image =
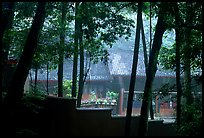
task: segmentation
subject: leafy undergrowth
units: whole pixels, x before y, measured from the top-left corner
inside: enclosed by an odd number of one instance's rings
[[[16,131],[16,136],[36,136],[40,135],[41,123],[42,122],[41,117],[41,112],[43,112],[44,106],[45,95],[37,94],[29,94],[29,93],[24,95],[18,107],[18,109],[15,115]]]

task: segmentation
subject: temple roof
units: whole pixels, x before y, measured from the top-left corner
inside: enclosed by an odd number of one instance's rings
[[[86,81],[87,80],[111,80],[113,75],[114,76],[120,75],[125,76],[131,76],[132,66],[133,50],[126,50],[118,48],[113,48],[115,49],[109,49],[109,61],[107,65],[106,66],[103,62],[99,62],[95,64],[91,63],[90,69],[87,75]],[[68,80],[72,79],[72,73],[73,63],[72,59],[65,59],[64,64],[64,71],[63,69],[64,75],[64,79],[68,79]],[[137,73],[138,76],[146,76],[145,69],[143,53],[140,50],[138,58]],[[163,71],[159,66],[155,76],[166,77],[171,76],[169,77],[176,76],[174,72],[167,71]],[[38,80],[46,80],[46,69],[39,69],[38,76]],[[52,80],[57,80],[57,69],[50,71],[49,72],[49,79]],[[34,79],[34,71],[32,71],[32,76]],[[79,72],[79,61],[78,63],[78,74]],[[85,60],[85,69],[86,67],[87,65]],[[87,68],[85,71],[86,72]]]

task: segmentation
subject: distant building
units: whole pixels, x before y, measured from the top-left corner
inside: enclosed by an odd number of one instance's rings
[[[132,66],[133,50],[126,50],[118,48],[109,49],[109,61],[106,66],[103,62],[99,62],[96,64],[91,64],[85,83],[83,93],[83,100],[88,99],[90,93],[95,92],[98,97],[106,98],[106,92],[110,91],[114,91],[119,93],[123,92],[123,98],[123,100],[118,99],[117,113],[124,114],[126,108],[127,98],[128,93],[124,93],[126,91],[128,91],[130,81]],[[143,91],[144,89],[145,81],[146,77],[145,70],[143,54],[141,51],[138,58],[137,72],[137,76],[135,88],[136,91]],[[163,71],[159,69],[157,70],[153,86],[153,90],[159,88],[163,84],[167,83],[167,82],[171,83],[175,83],[175,72]],[[57,91],[57,70],[49,71],[49,92],[52,93]],[[72,71],[73,63],[72,59],[66,59],[64,62],[64,80],[72,80]],[[38,84],[46,91],[46,69],[39,69],[38,76]],[[137,108],[140,107],[141,103],[140,101],[134,101],[133,108]],[[32,77],[34,80],[34,71],[32,71]],[[84,67],[87,67],[86,62]],[[122,96],[120,93],[120,98]]]
[[[89,72],[88,72],[84,86],[82,100],[87,100],[91,92],[95,92],[98,97],[106,98],[106,92],[110,91],[114,91],[119,93],[119,97],[117,103],[117,110],[116,108],[118,114],[125,114],[126,109],[127,105],[127,99],[130,81],[132,68],[133,52],[133,42],[131,43],[127,40],[128,44],[118,43],[112,48],[108,49],[109,55],[109,60],[107,66],[103,62],[99,62],[96,64],[91,63]],[[137,114],[140,112],[141,102],[140,92],[143,92],[145,83],[146,77],[144,62],[144,58],[143,51],[140,49],[138,60],[136,79],[135,90],[138,93],[134,96],[133,109],[133,113]],[[163,85],[167,83],[174,84],[176,83],[176,77],[175,72],[164,70],[158,65],[158,69],[156,73],[154,81],[152,90],[154,91],[159,89]],[[174,110],[173,108],[176,106],[176,102],[171,103],[170,102],[164,102],[158,99],[158,95],[155,99],[155,113],[161,112],[165,115],[170,113],[173,114]],[[49,71],[48,85],[49,89],[48,90],[51,94],[57,91],[57,69],[55,70]],[[71,59],[65,59],[64,64],[64,75],[63,80],[71,80],[72,76],[73,60]],[[38,76],[38,84],[46,91],[47,73],[46,69],[39,69]],[[85,66],[85,73],[88,67],[88,57],[86,57],[84,62]],[[32,80],[34,78],[34,71],[31,71]],[[167,97],[168,101],[171,98]],[[78,63],[78,68],[79,66],[79,61]],[[78,69],[78,74],[79,72],[79,67]],[[171,107],[171,110],[168,109]],[[175,92],[173,95],[175,96]]]

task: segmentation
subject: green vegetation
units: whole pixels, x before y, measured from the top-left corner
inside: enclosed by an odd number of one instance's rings
[[[64,80],[63,83],[63,95],[64,93],[65,97],[67,97],[71,98],[72,97],[71,92],[72,88],[71,90],[72,86],[72,80]]]
[[[83,90],[87,75],[90,69],[90,63],[104,62],[107,66],[109,62],[109,54],[107,48],[111,48],[116,41],[123,37],[127,42],[132,35],[132,28],[136,27],[135,45],[132,70],[129,93],[126,126],[126,136],[130,134],[130,125],[135,82],[140,41],[140,30],[142,31],[143,47],[146,41],[150,46],[143,49],[145,53],[146,78],[142,103],[140,121],[138,131],[141,136],[147,135],[149,110],[152,102],[152,86],[157,69],[161,68],[176,72],[176,81],[174,89],[177,93],[177,106],[176,110],[177,116],[177,129],[178,135],[198,136],[201,135],[202,105],[201,97],[194,88],[193,83],[195,80],[199,86],[202,80],[202,2],[143,2],[139,3],[135,2],[39,2],[2,2],[1,16],[2,20],[1,27],[1,33],[2,57],[1,64],[3,81],[7,80],[7,62],[11,59],[17,60],[17,64],[11,77],[11,81],[5,86],[1,96],[3,108],[4,124],[9,126],[5,127],[5,133],[9,132],[8,135],[16,134],[21,135],[39,135],[39,130],[35,122],[35,118],[40,119],[39,114],[43,109],[44,100],[48,92],[48,84],[47,87],[47,92],[40,90],[37,85],[38,80],[37,75],[39,69],[46,68],[47,72],[47,83],[49,78],[49,71],[53,69],[58,69],[58,89],[56,92],[59,97],[68,97],[77,98],[77,107],[81,107],[81,102]],[[105,98],[98,97],[95,93],[91,93],[88,101],[82,104],[90,103],[107,105],[110,104],[116,104],[119,96],[118,92],[108,91]],[[72,81],[68,80],[63,80],[63,63],[65,58],[73,59],[73,66]],[[31,69],[35,71],[35,83],[30,93],[24,93],[24,85]],[[165,97],[170,86],[166,83],[160,90]],[[8,124],[15,122],[20,125],[23,119],[26,123],[21,125],[21,130],[17,130],[14,125]],[[142,23],[145,16],[147,20],[158,22],[146,25]],[[87,67],[85,70],[85,55],[90,58],[87,62]],[[144,34],[150,33],[150,38],[144,37]],[[192,91],[194,91],[199,96],[194,96]],[[31,121],[34,125],[28,126]],[[151,35],[154,34],[153,39]]]
[[[97,97],[96,93],[95,92],[91,92],[88,100],[83,101],[82,104],[83,105],[105,105],[103,106],[110,105],[116,105],[117,103],[118,98],[119,94],[116,92],[112,91],[108,91],[107,93],[106,91],[106,96],[105,98]]]
[[[198,98],[198,101],[196,103],[182,107],[182,111],[181,126],[178,130],[178,135],[181,136],[201,136],[202,134],[202,109],[201,105],[203,104],[201,102]]]

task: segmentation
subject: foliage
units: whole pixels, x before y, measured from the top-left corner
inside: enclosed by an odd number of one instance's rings
[[[35,128],[35,124],[39,123],[36,121],[40,121],[40,115],[44,109],[44,106],[46,95],[45,95],[42,93],[36,93],[33,91],[25,93],[24,94],[21,100],[19,105],[18,106],[18,110],[16,115],[15,116],[19,123],[18,122],[18,127],[16,131],[16,135],[19,136],[38,136],[39,134],[39,128]]]
[[[131,19],[129,19],[121,13],[125,13],[120,10],[121,3],[117,2],[107,2],[109,3],[103,2],[84,2],[81,7],[80,10],[80,16],[83,22],[83,28],[82,28],[84,35],[85,40],[84,41],[84,47],[91,58],[91,61],[96,62],[100,61],[99,60],[107,62],[108,58],[108,54],[106,48],[108,46],[112,47],[112,45],[119,37],[126,36],[126,38],[130,37],[131,33],[131,27],[134,27],[133,23],[135,22]]]
[[[41,105],[43,101],[44,99],[45,101],[45,95],[41,93],[37,93],[31,92],[29,93],[25,93],[22,98],[21,100],[22,106],[23,106],[27,109],[31,111],[33,113],[38,114],[40,111],[41,110],[43,109],[43,106]]]
[[[64,80],[63,83],[63,93],[65,96],[66,97],[72,97],[71,93],[72,89],[72,80]]]
[[[91,92],[89,98],[91,101],[95,100],[97,98],[95,92]]]
[[[192,71],[196,71],[200,69],[201,69],[202,65],[202,39],[200,37],[200,33],[196,31],[192,31],[192,35],[191,40],[192,38],[191,42],[192,42],[191,46],[189,46],[189,54],[188,54],[190,58],[191,66]],[[164,68],[162,69],[168,70],[170,69],[175,71],[176,67],[176,54],[175,56],[176,47],[175,43],[171,46],[163,46],[161,49],[159,57],[160,65]],[[180,54],[181,52],[181,65],[183,71],[184,63],[184,56],[185,48],[186,47],[182,48]]]
[[[182,115],[181,122],[181,126],[178,131],[178,135],[185,136],[201,136],[203,130],[201,130],[202,128],[202,107],[200,102],[198,102],[191,105],[185,106],[181,109],[183,110]]]
[[[32,130],[28,129],[22,129],[16,132],[16,136],[38,136],[40,135],[36,132]]]
[[[106,98],[101,98],[97,97],[96,93],[95,92],[91,92],[89,96],[89,100],[82,101],[82,105],[90,104],[94,104],[98,105],[96,104],[103,105],[115,105],[117,101],[118,97],[119,94],[116,92],[112,91],[108,91],[106,94]]]
[[[112,91],[108,91],[106,94],[106,98],[110,99],[111,100],[117,100],[119,95],[119,93]]]
[[[176,57],[175,50],[175,44],[171,47],[161,47],[160,53],[159,56],[159,61],[161,62],[159,62],[163,69],[168,70],[170,69],[175,71],[176,63],[175,55]]]
[[[194,2],[190,3],[191,7],[187,6],[189,4],[181,2],[182,3],[178,3],[180,18],[181,16],[181,21],[185,21],[191,15],[186,14],[187,11],[190,10],[192,15],[190,18],[193,18],[191,19],[192,25],[191,23],[192,28],[188,27],[187,28],[188,24],[184,25],[185,24],[181,22],[182,25],[176,24],[174,18],[171,17],[172,20],[168,20],[166,21],[172,25],[169,25],[170,29],[172,29],[179,28],[182,33],[179,41],[183,42],[182,43],[180,47],[181,67],[181,72],[183,71],[184,67],[184,62],[185,58],[184,53],[188,53],[187,54],[190,60],[190,67],[192,71],[194,71],[201,70],[202,66],[202,31],[198,29],[196,29],[196,26],[198,26],[202,25],[201,17],[202,15],[201,11],[202,7],[199,2]],[[176,45],[175,43],[171,45],[165,45],[161,48],[159,58],[160,65],[165,69],[170,69],[175,71],[176,65],[175,53],[176,49]],[[186,45],[185,34],[185,29],[190,29],[191,31],[189,39],[187,44]],[[174,11],[170,11],[171,16],[176,16],[171,14]]]
[[[14,59],[19,59],[22,51],[23,47],[24,44],[32,23],[35,12],[36,6],[37,8],[37,3],[35,2],[16,2],[14,16],[12,29],[8,30],[8,35],[12,37],[8,38],[10,37],[4,38],[5,42],[7,38],[11,39],[8,50],[10,50],[9,55],[11,57],[16,58]]]
[[[169,95],[170,93],[168,92],[175,92],[176,90],[176,85],[174,84],[168,83],[166,83],[164,84],[159,88],[154,90],[154,91],[157,91],[157,94],[155,94],[160,96],[160,98],[162,98]],[[174,98],[176,98],[175,96]]]
[[[131,6],[131,4],[118,2],[83,2],[80,7],[79,15],[83,22],[83,28],[82,28],[84,39],[83,45],[87,52],[90,56],[92,61],[95,63],[99,61],[106,63],[108,62],[108,53],[105,46],[110,46],[120,37],[125,36],[126,38],[130,37],[131,33],[131,27],[134,27],[134,21],[126,16],[126,12],[125,7]],[[74,27],[72,23],[74,19],[74,6],[72,2],[68,2],[66,7],[68,11],[66,15],[66,25],[65,30],[66,34],[65,41],[65,46],[60,47],[60,42],[59,40],[61,29],[60,19],[61,15],[61,4],[58,2],[52,2],[47,4],[46,11],[46,17],[44,25],[40,35],[39,42],[36,53],[35,52],[32,68],[41,68],[46,66],[49,62],[49,69],[56,69],[58,62],[58,49],[62,47],[64,53],[66,57],[71,57],[74,51],[74,46],[73,42],[74,34]],[[25,43],[25,39],[28,33],[33,19],[34,13],[36,6],[37,2],[17,2],[15,12],[13,29],[7,31],[8,35],[12,36],[11,47],[9,50],[9,56],[19,59],[22,52],[23,44]]]

